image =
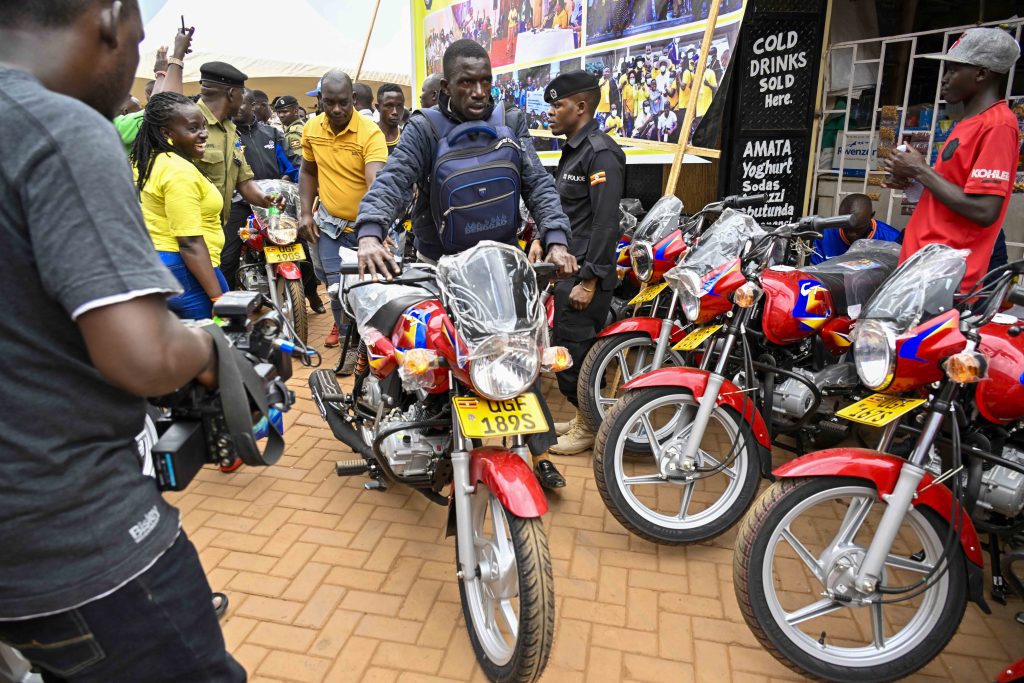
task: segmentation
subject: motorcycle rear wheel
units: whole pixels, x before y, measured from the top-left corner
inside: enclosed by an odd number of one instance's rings
[[[642,459],[628,457],[627,443],[641,432],[654,431],[658,454],[667,448],[682,449],[689,437],[684,414],[687,410],[691,421],[698,407],[693,395],[683,388],[668,386],[629,391],[609,412],[598,433],[594,447],[593,468],[598,489],[607,508],[623,526],[638,536],[655,543],[669,545],[694,543],[718,536],[736,523],[754,500],[760,480],[758,454],[750,431],[737,412],[726,406],[716,406],[698,448],[695,466],[706,471],[691,480],[662,478],[657,460],[653,454]]]
[[[553,576],[547,539],[541,518],[528,519],[517,517],[508,511],[483,483],[477,483],[472,503],[474,542],[477,554],[476,581],[460,579],[459,586],[462,609],[475,655],[489,681],[530,683],[540,678],[549,658],[554,632],[555,609]]]
[[[281,304],[282,311],[292,325],[298,338],[304,345],[308,342],[308,314],[303,287],[301,280],[290,280],[278,276],[275,282],[278,298]]]
[[[861,605],[833,600],[824,592],[848,580],[848,573],[855,575],[884,506],[875,488],[864,480],[836,477],[784,479],[767,489],[741,524],[735,546],[734,565],[735,592],[744,618],[758,640],[779,661],[800,674],[821,680],[888,681],[903,678],[922,668],[941,652],[958,629],[966,607],[966,560],[958,543],[949,559],[949,570],[934,579],[926,592],[898,603]],[[908,512],[884,568],[883,585],[910,585],[922,577],[941,553],[949,525],[932,510],[921,505]],[[897,595],[886,595],[880,598],[891,602]],[[852,588],[842,590],[853,598]]]

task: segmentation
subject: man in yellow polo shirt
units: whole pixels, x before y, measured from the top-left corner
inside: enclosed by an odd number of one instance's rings
[[[373,121],[353,110],[352,79],[341,70],[336,69],[325,74],[321,81],[321,99],[323,112],[308,122],[303,129],[302,142],[303,161],[299,175],[300,215],[299,230],[310,246],[319,279],[329,285],[340,281],[340,247],[357,247],[353,228],[361,200],[388,158],[388,152],[384,135]],[[337,346],[342,328],[342,309],[339,300],[332,300],[331,305],[336,324],[325,341],[325,346]],[[350,373],[355,361],[355,349],[351,349],[342,366],[342,374]],[[314,214],[314,201],[319,191],[320,203]]]

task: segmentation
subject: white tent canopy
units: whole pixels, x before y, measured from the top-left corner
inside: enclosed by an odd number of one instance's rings
[[[192,52],[185,61],[184,81],[199,81],[199,65],[209,61],[225,61],[253,78],[282,77],[318,78],[330,68],[341,67],[354,77],[373,14],[374,0],[283,0],[260,2],[237,0],[141,0],[146,36],[140,47],[141,57],[137,77],[151,78],[153,56],[160,45],[170,46],[184,16],[187,25],[196,27]],[[360,79],[406,85],[411,84],[412,50],[410,0],[382,0]]]

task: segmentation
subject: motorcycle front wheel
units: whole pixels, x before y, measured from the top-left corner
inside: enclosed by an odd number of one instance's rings
[[[734,584],[741,612],[756,637],[773,656],[794,671],[816,679],[867,682],[896,680],[919,670],[940,653],[954,635],[963,616],[967,600],[965,558],[958,542],[947,560],[948,569],[939,571],[918,589],[901,594],[875,593],[865,599],[851,587],[885,507],[876,489],[864,480],[834,477],[779,480],[762,495],[739,528],[734,559]],[[931,509],[921,506],[908,511],[884,566],[881,584],[888,587],[911,587],[930,574],[941,557],[949,525]]]
[[[307,344],[308,332],[308,321],[305,297],[301,280],[290,280],[278,276],[275,281],[278,299],[281,304],[282,312],[294,328],[297,337],[303,344]]]
[[[656,369],[651,366],[657,342],[645,333],[624,333],[598,339],[589,351],[580,370],[577,393],[580,416],[594,433],[599,429],[608,412],[623,394],[622,386],[640,375]],[[645,442],[631,440],[625,445],[629,454],[650,455],[650,446]],[[661,367],[680,366],[684,364],[682,356],[678,352],[668,349]]]
[[[541,518],[523,519],[510,513],[483,483],[478,483],[472,498],[473,541],[477,557],[476,580],[459,579],[459,587],[462,607],[475,655],[488,679],[493,681],[530,683],[539,679],[547,664],[553,639],[555,614],[553,579],[548,543]]]
[[[597,487],[607,508],[622,525],[640,537],[655,543],[670,545],[693,543],[720,535],[740,519],[755,497],[760,479],[758,457],[749,430],[735,411],[725,406],[717,406],[698,445],[693,470],[663,476],[658,460],[683,449],[691,436],[692,419],[698,407],[692,393],[677,387],[659,387],[629,391],[608,413],[595,440],[593,466]],[[642,442],[653,446],[653,453],[641,459],[627,457],[629,442]]]

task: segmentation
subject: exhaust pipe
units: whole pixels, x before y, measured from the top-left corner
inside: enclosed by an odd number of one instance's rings
[[[317,406],[323,419],[327,422],[335,438],[349,447],[369,462],[376,462],[373,452],[353,426],[343,416],[343,409],[337,403],[346,399],[332,371],[322,369],[311,373],[308,381],[313,399]]]

